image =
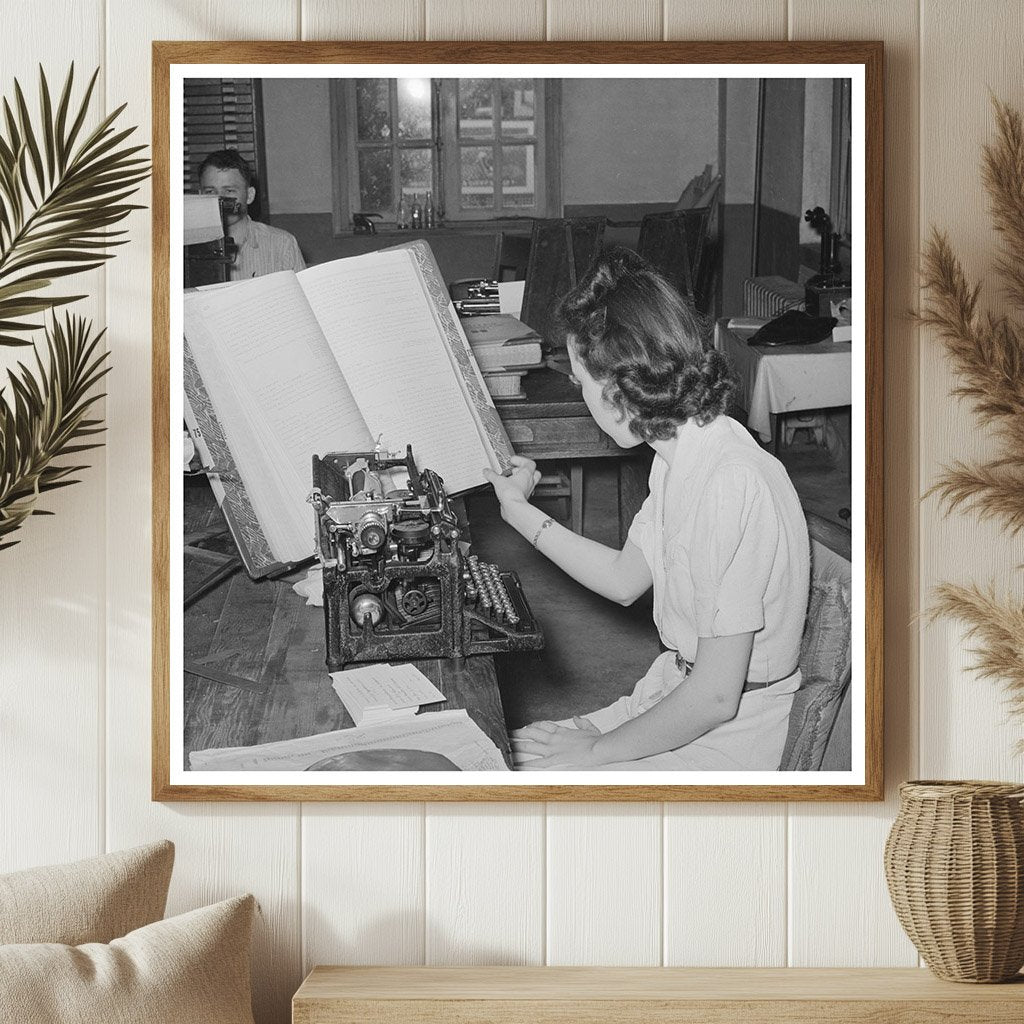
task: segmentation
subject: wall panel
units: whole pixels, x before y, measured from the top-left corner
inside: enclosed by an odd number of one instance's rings
[[[656,803],[628,804],[548,804],[547,861],[547,960],[548,964],[653,966],[663,963],[662,919],[663,891],[663,805]]]
[[[750,803],[711,805],[666,804],[664,830],[664,916],[664,964],[678,966],[786,966],[787,907],[786,806]]]
[[[594,5],[586,0],[547,0],[547,39],[555,40],[657,40],[662,38],[662,0],[636,0],[632,3],[611,6],[599,20],[594,18]]]
[[[983,6],[965,0],[927,1],[922,5],[921,198],[923,234],[933,226],[946,230],[969,275],[984,280],[983,299],[1000,309],[999,283],[989,269],[997,246],[979,176],[981,146],[995,135],[989,92],[1021,109],[1024,105],[1024,6],[1012,0],[988,0]],[[923,628],[921,654],[922,703],[921,710],[921,773],[932,777],[1020,778],[1020,761],[1013,748],[1024,736],[1021,717],[1010,720],[999,684],[974,678],[967,670],[970,660],[959,624],[943,621]],[[1024,599],[1024,579],[1017,567],[1024,563],[1024,537],[1011,542],[995,523],[979,524],[973,516],[957,514],[942,519],[934,497],[921,505],[921,604],[928,607],[931,586],[941,580],[990,584]],[[954,379],[932,332],[923,331],[921,370],[921,490],[928,488],[941,466],[957,459],[969,461],[992,449],[990,441],[965,404],[947,396]]]
[[[104,602],[102,583],[105,552],[105,452],[101,449],[82,455],[91,468],[75,475],[80,484],[45,495],[37,506],[55,515],[33,517],[13,535],[19,543],[0,553],[0,779],[0,822],[18,822],[18,827],[0,827],[0,871],[97,854],[103,850],[103,780]],[[19,80],[34,118],[38,113],[38,66],[43,64],[53,96],[58,98],[71,61],[76,64],[76,100],[81,98],[92,71],[103,63],[103,0],[69,6],[56,0],[35,4],[32,17],[5,32],[0,91],[13,105],[15,77]],[[103,269],[58,282],[66,294],[87,294],[90,298],[66,308],[103,326]],[[0,387],[8,398],[7,367],[35,363],[29,347],[0,348]],[[102,71],[87,124],[94,127],[104,112]],[[55,815],[51,801],[39,799],[39,792],[64,794],[68,805]],[[23,337],[46,347],[42,330]]]
[[[502,0],[465,0],[459,3],[446,0],[426,0],[426,38],[433,40],[459,40],[492,39],[513,41],[524,40],[539,40],[545,38],[545,0],[516,0],[515,4]]]
[[[107,607],[108,637],[108,839],[111,849],[163,835],[177,842],[177,860],[169,907],[172,913],[243,890],[253,892],[264,914],[256,932],[254,972],[258,1021],[286,1021],[289,999],[299,975],[298,858],[298,808],[293,805],[248,806],[235,804],[180,806],[149,802],[150,458],[147,442],[150,420],[150,263],[151,228],[145,214],[132,224],[135,259],[117,261],[108,278],[109,343],[117,357],[110,387],[109,432]],[[143,140],[149,140],[151,39],[292,38],[298,30],[298,7],[295,0],[274,0],[253,7],[211,2],[144,4],[112,0],[107,3],[108,104],[129,100],[128,114],[138,122]]]
[[[343,2],[336,0],[301,0],[301,38],[312,40],[413,40],[424,38],[426,0],[378,0],[372,4]]]
[[[790,7],[791,39],[885,39],[886,198],[885,215],[885,355],[886,377],[885,430],[886,530],[885,701],[887,802],[883,805],[790,805],[790,962],[795,966],[852,965],[903,966],[917,964],[916,952],[894,919],[882,872],[881,851],[897,805],[897,784],[917,773],[916,604],[917,408],[912,383],[918,371],[916,330],[906,314],[917,302],[917,111],[919,78],[917,0],[792,0]],[[835,908],[832,915],[822,916],[824,905]]]
[[[788,0],[721,0],[713,4],[698,0],[664,0],[664,38],[671,40],[756,40],[785,39],[787,30],[786,14]]]
[[[422,804],[320,804],[302,805],[302,912],[303,973],[318,963],[383,964],[422,964],[425,956],[424,816]]]
[[[426,931],[425,962],[434,965],[483,964],[544,964],[545,952],[545,826],[544,805],[537,803],[512,804],[428,804],[426,808]]]

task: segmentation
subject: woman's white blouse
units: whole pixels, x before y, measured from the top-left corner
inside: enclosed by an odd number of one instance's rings
[[[809,545],[804,512],[782,463],[763,450],[739,423],[721,415],[703,428],[691,421],[680,428],[671,464],[656,453],[650,475],[650,494],[631,525],[628,538],[642,550],[654,579],[654,618],[664,644],[693,662],[699,637],[755,633],[748,677],[750,681],[774,681],[789,675],[797,666],[807,605],[809,578]]]

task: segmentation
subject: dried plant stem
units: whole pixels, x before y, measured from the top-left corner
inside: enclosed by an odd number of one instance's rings
[[[935,588],[935,603],[931,611],[932,616],[947,616],[963,622],[967,625],[967,637],[977,643],[971,652],[976,659],[973,668],[981,677],[1004,680],[1015,710],[1024,712],[1024,606],[1012,606],[998,597],[993,587],[984,590],[976,585],[961,586],[950,583],[943,583]]]
[[[982,520],[997,519],[1012,538],[1024,531],[1024,328],[1016,318],[978,310],[980,285],[969,280],[946,235],[936,230],[923,250],[924,284],[929,300],[918,319],[922,325],[933,328],[943,342],[958,380],[952,394],[968,399],[976,416],[993,431],[998,449],[991,458],[972,464],[959,461],[945,468],[928,494],[938,494],[945,515],[957,510],[970,512]],[[949,616],[967,624],[967,637],[974,641],[975,669],[980,677],[1004,680],[1015,712],[1024,715],[1024,609],[999,598],[993,585],[984,590],[975,584],[962,586],[944,582],[936,588],[932,616]],[[995,266],[1011,304],[1024,308],[1024,128],[1020,113],[994,99],[998,139],[984,149],[982,179],[990,200],[994,225],[1003,240]]]

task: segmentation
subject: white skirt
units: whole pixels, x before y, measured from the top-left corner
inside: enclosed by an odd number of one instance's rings
[[[774,771],[779,769],[788,729],[789,716],[794,694],[800,685],[801,675],[798,669],[794,674],[767,687],[743,692],[735,717],[683,746],[669,751],[632,760],[573,770],[602,771]],[[629,694],[603,708],[582,716],[604,734],[652,707],[681,683],[687,671],[676,666],[674,651],[666,651],[659,656]],[[572,726],[573,722],[569,720],[557,724]]]

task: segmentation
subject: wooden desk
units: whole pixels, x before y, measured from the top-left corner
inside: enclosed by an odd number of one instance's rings
[[[651,450],[645,445],[634,451],[621,449],[598,426],[591,416],[578,388],[571,384],[566,375],[548,368],[528,372],[523,381],[523,389],[527,396],[525,401],[495,403],[510,440],[517,453],[535,460],[570,460],[572,528],[580,534],[583,529],[583,460],[593,458],[618,458],[619,543],[624,541],[633,517],[646,496]]]
[[[943,982],[924,969],[856,969],[766,968],[733,969],[574,967],[486,967],[428,968],[315,967],[292,999],[292,1024],[491,1024],[641,1024],[788,1024],[795,1021],[836,1024],[937,1024],[942,1021],[976,1024],[1006,1024],[1024,1019],[1024,981],[985,986]]]
[[[214,747],[245,746],[348,728],[354,725],[334,691],[326,668],[323,608],[306,606],[287,581],[253,581],[241,570],[194,603],[184,612],[185,662],[201,665],[203,676],[184,672],[184,753],[186,770],[190,751]],[[467,658],[414,661],[449,699],[432,710],[464,709],[494,742],[511,768],[510,746],[492,656],[475,656]],[[211,523],[223,522],[208,489],[191,486],[192,495],[186,506],[186,532],[194,530],[202,518]],[[185,590],[189,588],[191,576],[201,577],[210,569],[199,557],[185,557]]]

